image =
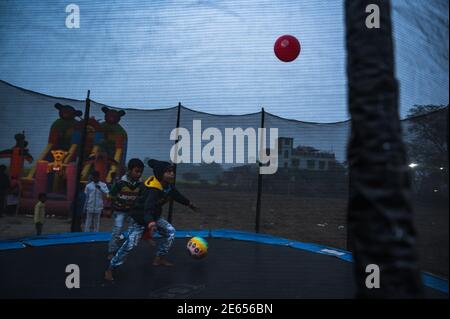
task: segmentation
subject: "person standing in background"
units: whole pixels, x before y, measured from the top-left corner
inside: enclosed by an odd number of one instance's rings
[[[84,231],[87,232],[91,231],[91,226],[94,232],[99,232],[100,218],[104,205],[104,196],[110,194],[106,184],[100,181],[100,175],[98,171],[94,171],[92,175],[92,181],[86,185],[84,192],[86,196],[85,203],[86,218]]]
[[[39,237],[42,233],[43,225],[45,221],[45,217],[46,213],[45,208],[45,203],[47,199],[47,197],[45,193],[40,193],[38,196],[38,202],[35,206],[34,211],[34,221],[36,229],[36,233]]]
[[[2,218],[6,208],[6,199],[7,193],[10,187],[10,183],[8,175],[6,173],[6,166],[4,165],[0,165],[0,218],[1,216]]]

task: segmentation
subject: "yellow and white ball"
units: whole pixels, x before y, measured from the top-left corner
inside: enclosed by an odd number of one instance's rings
[[[206,240],[204,238],[200,237],[192,237],[187,244],[187,249],[189,253],[193,258],[200,259],[206,257],[206,256],[208,252],[208,244]]]

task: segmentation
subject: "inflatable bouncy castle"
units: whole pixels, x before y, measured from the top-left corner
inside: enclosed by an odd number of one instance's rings
[[[20,201],[20,212],[31,212],[39,193],[47,193],[48,200],[46,204],[49,213],[61,215],[70,215],[76,191],[76,175],[78,157],[83,127],[83,121],[76,119],[82,117],[82,112],[69,105],[63,105],[56,102],[55,107],[59,113],[59,118],[55,120],[51,126],[47,145],[26,176],[21,179],[22,191]],[[105,113],[105,120],[102,124],[92,116],[88,122],[84,153],[84,161],[80,181],[82,185],[88,182],[90,174],[95,170],[100,171],[101,181],[110,182],[112,174],[120,169],[124,162],[126,154],[127,134],[119,123],[121,117],[125,115],[125,111],[116,111],[105,107],[101,110]]]
[[[35,204],[38,194],[42,192],[47,193],[48,197],[47,206],[52,213],[64,214],[70,212],[70,208],[74,199],[75,191],[76,165],[77,155],[81,134],[81,121],[75,118],[81,117],[82,112],[73,108],[72,106],[57,103],[53,106],[59,111],[59,118],[55,120],[51,126],[47,144],[26,176],[21,179],[21,183],[22,189],[20,201],[20,211],[30,212]]]

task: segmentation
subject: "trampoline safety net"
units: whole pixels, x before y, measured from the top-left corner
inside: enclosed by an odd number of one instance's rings
[[[77,169],[86,101],[80,88],[91,89],[90,116],[83,153],[84,160],[80,174],[80,186],[86,185],[93,171],[100,171],[101,179],[109,185],[126,172],[126,162],[132,158],[139,158],[146,163],[151,158],[168,161],[176,139],[173,130],[177,127],[185,129],[181,141],[191,143],[190,162],[177,164],[176,187],[200,208],[200,213],[191,212],[187,207],[174,203],[171,220],[176,229],[232,229],[269,234],[298,241],[348,249],[347,216],[349,190],[347,152],[351,124],[346,112],[345,35],[342,4],[333,5],[333,14],[323,5],[311,6],[308,1],[284,1],[282,8],[274,4],[259,5],[247,1],[242,8],[228,4],[230,20],[243,16],[243,21],[230,23],[243,24],[250,32],[267,27],[256,15],[264,15],[271,7],[280,19],[284,12],[301,8],[310,18],[303,24],[292,18],[286,23],[291,33],[309,30],[301,38],[302,48],[296,67],[279,69],[275,58],[269,62],[260,57],[266,52],[257,45],[255,50],[247,54],[232,47],[230,52],[252,66],[240,72],[241,62],[203,57],[191,58],[184,50],[165,61],[160,58],[149,72],[149,79],[159,84],[139,102],[131,99],[134,91],[127,92],[130,102],[111,102],[112,106],[100,102],[115,101],[115,90],[120,85],[122,91],[132,90],[124,83],[111,86],[110,94],[101,86],[102,97],[97,101],[96,87],[87,87],[95,77],[87,66],[79,66],[89,80],[85,84],[80,76],[50,83],[47,73],[40,78],[39,69],[31,70],[33,81],[20,76],[29,64],[14,63],[13,52],[4,48],[13,37],[6,34],[15,28],[9,18],[0,23],[0,54],[6,61],[0,63],[0,164],[6,164],[11,183],[0,225],[0,240],[34,235],[32,217],[39,192],[47,192],[49,220],[45,227],[47,233],[69,232],[74,201],[78,210],[82,209],[83,191],[76,199]],[[448,278],[449,260],[448,135],[448,17],[440,13],[448,10],[448,1],[434,1],[435,7],[423,1],[392,1],[396,73],[400,88],[400,112],[403,140],[406,146],[409,172],[413,186],[413,204],[414,224],[417,230],[421,269]],[[208,163],[195,152],[211,154],[206,146],[211,140],[201,134],[213,127],[215,137],[227,146],[228,129],[242,129],[244,152],[238,155],[234,147],[220,149],[219,162]],[[276,173],[259,175],[258,130],[261,126],[267,130],[267,146],[278,155]],[[181,29],[171,34],[188,49],[196,46],[196,24],[178,11],[179,19],[188,19],[187,37],[183,38]],[[120,9],[98,3],[97,10],[103,11],[105,21],[119,14]],[[205,37],[222,38],[226,32],[206,23]],[[106,200],[101,230],[110,231],[111,219],[107,216],[110,205]],[[139,38],[140,30],[135,34],[122,25],[117,37]],[[338,20],[335,32],[321,31],[331,16]],[[145,18],[130,7],[115,4],[139,21]],[[181,77],[171,85],[164,71],[175,73],[173,69],[178,69]],[[277,129],[276,147],[269,144],[270,129]],[[141,9],[158,12],[160,4],[143,4]],[[110,71],[110,82],[120,81],[121,71]],[[84,53],[89,63],[99,58],[92,50]],[[131,46],[129,58],[139,60],[139,50]],[[158,23],[162,14],[150,21],[153,28],[165,28]],[[148,81],[143,73],[136,72],[137,81]],[[147,164],[142,176],[154,175]],[[114,58],[103,51],[106,65]],[[79,99],[55,97],[60,92]],[[28,15],[40,8],[25,6]],[[431,32],[436,25],[444,27],[444,31]],[[204,61],[185,66],[192,58]],[[73,85],[75,94],[61,88]],[[239,37],[239,31],[233,28],[230,36]],[[235,146],[240,141],[235,137],[228,141]],[[168,217],[170,205],[165,205],[164,216]],[[261,191],[259,208],[257,203],[259,182]],[[140,104],[141,108],[129,108],[130,103]],[[209,78],[214,88],[204,87]],[[118,40],[110,36],[108,46]],[[218,49],[229,50],[213,41]],[[17,73],[10,71],[14,65],[19,69]],[[234,94],[242,99],[237,105]],[[275,24],[276,32],[284,29]],[[322,48],[318,42],[328,42]],[[307,77],[298,76],[303,71]]]

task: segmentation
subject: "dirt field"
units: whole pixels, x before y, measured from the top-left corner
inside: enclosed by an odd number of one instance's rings
[[[316,243],[338,248],[347,249],[347,231],[346,220],[347,200],[343,198],[304,198],[297,196],[263,194],[262,201],[260,232],[300,241]],[[224,191],[208,192],[206,197],[204,190],[194,189],[183,189],[184,193],[202,208],[203,214],[192,213],[184,207],[177,206],[173,218],[174,225],[179,228],[196,228],[200,225],[211,228],[228,228],[255,231],[256,194]],[[448,202],[438,204],[418,202],[414,203],[415,226],[418,232],[418,241],[420,261],[422,269],[447,278],[449,273],[449,217]]]
[[[260,232],[300,241],[316,243],[339,248],[346,249],[347,230],[346,223],[346,215],[347,201],[342,198],[304,198],[297,196],[263,194],[261,214]],[[200,212],[193,212],[183,206],[175,204],[173,219],[174,227],[180,229],[215,229],[220,228],[255,231],[256,194],[243,192],[220,190],[208,190],[183,186],[180,190],[201,208]],[[416,227],[419,232],[419,249],[422,269],[448,278],[449,258],[448,205],[433,206],[416,203],[415,207]],[[0,217],[0,239],[15,238],[34,235],[34,225],[31,216]],[[66,232],[70,230],[70,219],[64,218],[51,218],[46,221],[44,228],[44,234]],[[101,231],[110,231],[112,226],[112,220],[108,218],[101,218]]]

